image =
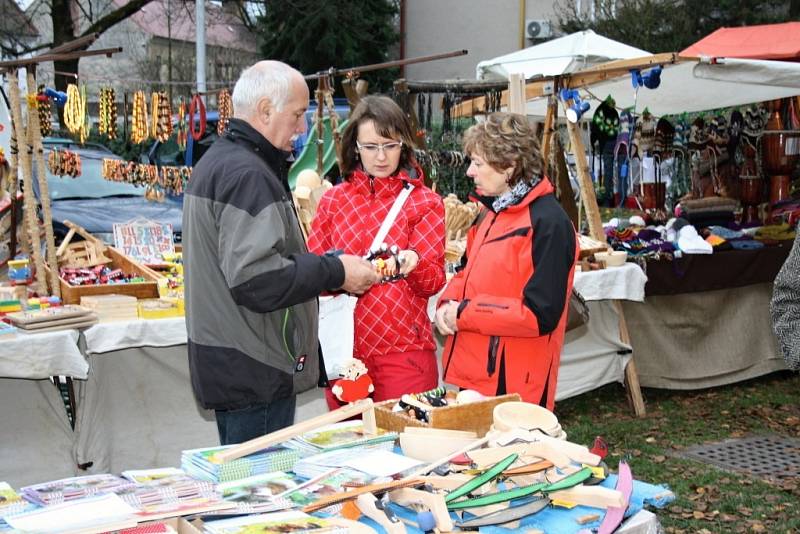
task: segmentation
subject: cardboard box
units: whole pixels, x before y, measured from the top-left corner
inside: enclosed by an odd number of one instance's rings
[[[493,423],[493,411],[495,406],[504,402],[522,400],[518,394],[514,393],[495,397],[488,397],[482,400],[466,404],[431,408],[430,423],[426,423],[410,416],[403,412],[393,412],[392,407],[399,401],[391,400],[375,404],[375,411],[377,426],[384,429],[397,432],[403,432],[406,426],[428,427],[444,429],[473,431],[480,437],[484,436],[489,430]]]

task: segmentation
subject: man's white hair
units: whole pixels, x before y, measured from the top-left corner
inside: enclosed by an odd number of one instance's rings
[[[259,99],[267,97],[277,111],[281,111],[288,100],[291,83],[293,76],[302,76],[299,72],[290,66],[279,61],[265,60],[257,63],[245,69],[241,74],[233,89],[232,96],[232,101],[235,117],[245,119],[251,117],[255,111],[255,107]]]

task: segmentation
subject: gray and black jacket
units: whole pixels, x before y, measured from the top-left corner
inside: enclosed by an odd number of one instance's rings
[[[771,305],[771,310],[774,331],[780,343],[787,366],[793,370],[800,370],[800,226],[792,249],[775,280]]]
[[[183,220],[183,251],[189,361],[193,390],[202,407],[213,409],[238,409],[291,396],[316,386],[319,377],[318,352],[318,295],[324,291],[339,288],[344,282],[344,267],[337,258],[308,253],[293,206],[287,180],[288,154],[274,147],[258,132],[243,120],[231,119],[228,133],[216,141],[195,167],[184,197]]]

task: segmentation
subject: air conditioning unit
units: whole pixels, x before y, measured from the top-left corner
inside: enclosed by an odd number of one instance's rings
[[[553,34],[550,21],[546,19],[526,19],[526,32],[527,38],[533,40],[546,39],[551,38]]]

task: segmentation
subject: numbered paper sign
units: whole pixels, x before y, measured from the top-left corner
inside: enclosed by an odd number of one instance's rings
[[[170,254],[175,252],[173,238],[172,225],[168,223],[163,223],[147,220],[137,220],[126,223],[114,223],[113,230],[115,247],[123,253],[141,263],[148,264],[163,264],[163,254]]]

